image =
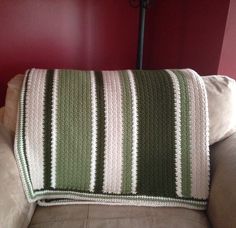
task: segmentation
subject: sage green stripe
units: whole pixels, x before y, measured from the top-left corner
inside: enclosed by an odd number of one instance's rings
[[[189,116],[189,99],[187,82],[186,77],[181,71],[175,70],[174,72],[176,75],[179,81],[180,88],[181,104],[181,154],[182,174],[182,193],[184,197],[191,197],[191,170],[190,149],[190,129],[189,125],[190,121]]]
[[[122,90],[122,101],[123,123],[123,169],[122,174],[123,172],[122,181],[122,193],[131,193],[132,191],[132,100],[130,83],[129,76],[127,71],[120,71],[119,74],[121,82]]]
[[[175,170],[175,132],[174,97],[174,93],[172,81],[169,75],[166,71],[134,71],[138,98],[138,122],[139,130],[138,163],[138,178],[137,189],[139,194],[154,195],[174,197],[176,196]]]
[[[97,103],[97,152],[96,173],[95,192],[98,193],[102,193],[103,188],[104,172],[104,160],[105,140],[105,110],[104,89],[102,72],[95,72],[96,91]]]
[[[60,104],[57,111],[57,175],[57,188],[62,188],[85,191],[89,191],[90,179],[91,155],[92,128],[91,99],[91,82],[89,72],[69,70],[59,70],[58,95],[58,101]]]
[[[51,129],[52,113],[52,100],[53,82],[54,70],[48,70],[46,74],[45,90],[44,109],[43,130],[43,137],[44,157],[44,188],[46,189],[50,189],[51,187],[51,153],[52,155],[51,149],[52,133]]]

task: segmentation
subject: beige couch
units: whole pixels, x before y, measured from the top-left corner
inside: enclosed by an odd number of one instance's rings
[[[159,207],[155,208],[142,207],[120,206],[80,205],[41,207],[28,203],[25,197],[13,153],[13,145],[16,120],[17,106],[22,80],[22,76],[18,75],[9,81],[5,107],[0,110],[0,219],[0,228],[19,228],[28,226],[34,228],[59,228],[88,227],[86,228],[99,227],[103,228],[110,227],[120,227],[139,228],[149,227],[202,228],[207,227],[232,228],[236,227],[236,118],[236,85],[234,80],[221,76],[214,76],[204,77],[208,95],[209,105],[211,156],[211,185],[208,209],[207,211],[200,211],[181,208],[163,208]]]

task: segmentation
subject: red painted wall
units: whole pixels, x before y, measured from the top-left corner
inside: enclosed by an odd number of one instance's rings
[[[131,8],[128,0],[44,0],[2,0],[0,4],[0,106],[4,105],[4,99],[7,81],[17,73],[22,73],[28,68],[34,67],[47,68],[107,69],[135,68],[138,26],[138,9]],[[166,68],[180,68],[189,67],[194,69],[202,75],[220,73],[236,73],[233,63],[235,50],[234,40],[232,34],[236,34],[233,24],[234,17],[232,13],[227,17],[230,0],[206,0],[202,1],[196,0],[152,0],[152,5],[147,13],[144,55],[144,67],[149,69]],[[231,0],[230,12],[235,12],[235,3]],[[226,22],[227,22],[226,35],[224,38]]]
[[[2,0],[0,4],[0,106],[4,105],[4,99],[7,81],[17,73],[22,73],[28,68],[34,67],[47,68],[68,68],[91,69],[110,69],[135,68],[138,26],[138,10],[130,7],[128,0],[65,0],[49,0],[45,1],[41,0]]]
[[[228,75],[236,79],[236,1],[231,0],[229,10],[228,16],[225,33],[222,49],[220,61],[218,71],[219,74],[223,74]]]
[[[147,25],[145,41],[145,55],[144,66],[147,68],[192,68],[202,75],[211,74],[216,74],[218,69],[226,22],[229,4],[229,0],[206,0],[202,1],[196,0],[159,0],[157,1],[153,1],[152,7],[148,10],[147,17]]]

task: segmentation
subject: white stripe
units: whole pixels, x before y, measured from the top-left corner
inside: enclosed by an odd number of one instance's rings
[[[91,76],[91,94],[92,112],[92,140],[91,157],[91,161],[90,180],[90,191],[93,192],[94,190],[95,184],[96,166],[96,161],[97,143],[97,103],[96,90],[96,86],[94,70],[90,72]]]
[[[104,175],[103,192],[110,193],[121,193],[122,183],[122,146],[123,148],[122,142],[123,138],[122,103],[122,95],[121,84],[118,72],[112,71],[108,72],[104,71],[103,74],[104,87],[105,107],[105,152],[104,171]]]
[[[208,147],[206,142],[207,138],[207,135],[203,135],[203,132],[206,132],[206,116],[207,114],[205,109],[206,105],[206,94],[204,94],[204,89],[201,85],[201,78],[194,71],[190,70],[186,70],[186,73],[192,77],[186,77],[189,83],[188,82],[189,87],[190,95],[196,103],[190,102],[190,114],[191,112],[190,119],[190,142],[191,148],[190,146],[191,154],[191,196],[195,198],[207,198],[208,192],[208,167],[206,163],[208,160],[208,151],[206,151]]]
[[[202,151],[203,155],[204,153],[203,159],[207,159],[207,163],[203,163],[205,164],[204,169],[204,174],[203,172],[204,177],[205,177],[203,181],[203,185],[206,186],[205,191],[203,191],[203,198],[206,199],[207,199],[209,195],[210,177],[210,160],[209,141],[209,119],[208,104],[208,100],[206,88],[204,82],[202,78],[200,80],[200,84],[202,89],[203,95],[203,105],[205,109],[203,112],[205,116],[203,117],[205,121],[204,122],[204,126],[206,134],[202,136],[205,140],[205,150]],[[205,162],[205,160],[202,161]]]
[[[207,108],[208,108],[206,91],[204,83],[202,79],[195,71],[191,70],[189,70],[193,75],[196,81],[197,87],[196,87],[199,91],[199,106],[201,107],[200,111],[200,115],[199,122],[200,120],[199,131],[200,131],[199,136],[199,143],[200,147],[198,147],[198,158],[197,171],[196,171],[199,178],[197,181],[196,185],[197,185],[194,189],[197,191],[192,193],[194,193],[195,197],[205,199],[208,197],[209,189],[209,134],[208,129],[209,125],[208,118],[208,112]],[[205,134],[202,133],[207,133]]]
[[[132,100],[132,193],[135,194],[136,194],[137,190],[136,191],[137,185],[137,159],[138,141],[138,108],[137,95],[135,81],[134,76],[131,70],[128,70],[129,79],[130,83]]]
[[[176,155],[175,159],[176,171],[176,188],[177,186],[176,192],[179,197],[183,196],[182,195],[182,180],[181,153],[181,105],[180,88],[178,79],[176,75],[170,70],[166,70],[169,74],[172,80],[174,89],[174,94],[175,114],[175,147]]]
[[[202,124],[201,113],[200,109],[202,108],[200,105],[199,101],[200,99],[199,95],[200,91],[199,91],[197,79],[196,79],[194,74],[192,74],[193,87],[194,91],[195,103],[195,116],[192,117],[192,123],[195,122],[195,132],[192,133],[192,138],[193,142],[196,141],[193,144],[192,158],[191,162],[192,166],[192,174],[191,195],[196,198],[201,198],[202,194],[201,188],[200,183],[201,185],[201,178],[204,178],[200,175],[202,167],[201,160],[201,154],[200,150],[202,149],[201,144],[201,134],[203,133],[202,128]]]
[[[44,175],[43,138],[43,133],[44,99],[42,99],[44,96],[45,84],[46,70],[32,70],[29,76],[28,85],[28,89],[26,99],[26,121],[25,125],[26,147],[26,151],[29,163],[29,168],[32,180],[33,189],[40,189],[44,187]]]
[[[58,79],[59,73],[60,72],[56,69],[54,72],[53,84],[52,99],[52,138],[51,151],[52,149],[52,170],[51,183],[51,187],[56,188],[56,172],[57,156],[56,152],[57,148],[57,110],[58,92],[58,85],[59,77]]]

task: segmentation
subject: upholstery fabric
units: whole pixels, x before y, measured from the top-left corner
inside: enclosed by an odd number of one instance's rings
[[[236,84],[235,80],[225,76],[216,75],[212,76],[203,77],[205,83],[208,96],[209,113],[210,129],[210,143],[211,145],[219,141],[224,139],[229,136],[236,131],[236,107],[235,103],[236,99]]]
[[[35,204],[29,204],[26,199],[23,190],[22,185],[16,163],[13,153],[13,139],[10,134],[9,130],[8,130],[0,123],[0,184],[0,227],[7,228],[22,228],[27,227],[31,219],[34,210]]]
[[[208,207],[208,215],[211,222],[214,228],[232,228],[236,227],[236,165],[236,133],[235,133],[223,141],[217,143],[211,148],[212,178],[210,195]]]
[[[4,124],[3,123],[3,121],[4,115],[5,107],[1,107],[0,110],[0,123]]]
[[[212,76],[203,76],[204,83],[205,83],[208,96],[209,114],[209,118],[210,122],[209,127],[209,140],[211,145],[227,137],[236,132],[236,118],[233,118],[236,116],[236,112],[234,103],[236,98],[236,89],[235,80],[225,76],[217,75]],[[8,86],[5,107],[6,110],[4,116],[4,125],[13,132],[15,132],[16,121],[17,115],[17,106],[19,98],[24,75],[16,75],[13,79],[9,81]],[[221,117],[224,116],[224,118]]]
[[[23,80],[23,75],[19,75],[21,74],[17,75],[8,82],[8,87],[6,95],[5,106],[5,111],[3,121],[4,125],[13,133],[15,132],[17,117],[18,103],[20,95],[21,88]]]
[[[38,207],[31,221],[30,228],[68,228],[66,227],[75,228],[116,228],[120,227],[139,228],[152,228],[156,227],[161,228],[205,228],[209,227],[208,219],[205,213],[201,211],[192,210],[181,208],[158,208],[142,207],[120,206],[83,205],[74,205],[68,206]]]

